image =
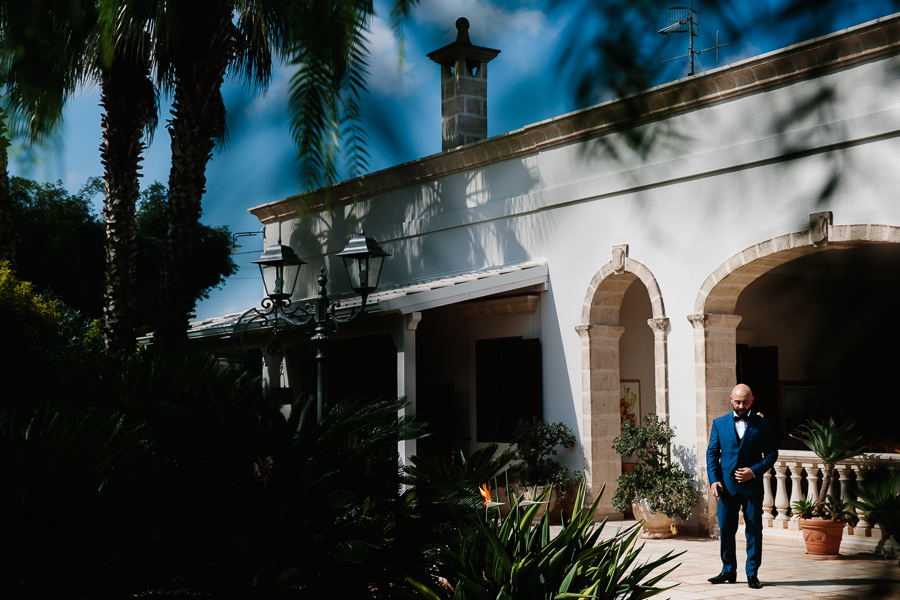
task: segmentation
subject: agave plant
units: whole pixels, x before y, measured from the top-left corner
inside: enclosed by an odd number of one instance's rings
[[[886,473],[880,473],[873,477],[867,477],[865,486],[857,491],[858,499],[850,502],[851,505],[862,510],[868,520],[878,524],[882,529],[882,538],[878,543],[878,550],[883,551],[886,542],[893,536],[895,540],[900,540],[900,475]]]
[[[823,510],[832,480],[835,466],[838,462],[851,458],[863,452],[862,437],[854,432],[855,423],[851,422],[839,425],[830,417],[825,421],[819,422],[811,418],[807,423],[799,427],[799,433],[791,436],[805,444],[822,462],[824,466],[823,482],[813,503],[815,512],[819,514]]]
[[[669,589],[656,585],[678,565],[660,573],[653,572],[680,555],[668,553],[652,561],[640,561],[641,546],[635,545],[641,528],[637,525],[618,531],[611,537],[602,540],[601,534],[606,522],[598,524],[592,520],[600,495],[589,509],[585,505],[585,492],[583,484],[577,492],[573,518],[564,520],[561,530],[555,535],[551,534],[549,518],[546,512],[537,525],[532,523],[539,510],[536,503],[524,509],[520,498],[515,498],[506,518],[495,511],[489,513],[473,510],[470,514],[477,524],[473,529],[462,532],[455,546],[447,549],[443,585],[407,579],[420,596],[432,600],[451,598],[460,600],[481,598],[527,600],[532,599],[576,599],[648,598]]]
[[[852,504],[832,495],[829,494],[821,505],[816,504],[814,501],[807,498],[802,498],[796,501],[791,505],[793,514],[802,519],[822,518],[850,525],[855,525],[858,521],[858,516],[852,508]]]

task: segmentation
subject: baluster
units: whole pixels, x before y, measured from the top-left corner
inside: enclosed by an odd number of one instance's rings
[[[855,533],[857,535],[869,536],[871,533],[871,525],[868,521],[863,510],[857,507],[855,511],[859,519]],[[860,492],[864,489],[864,481],[866,472],[866,468],[860,464],[854,464],[852,467],[856,478],[857,486],[857,500]]]
[[[802,477],[803,471],[799,462],[790,463],[791,481],[790,503],[793,507],[793,503],[802,499]],[[788,527],[794,529],[799,528],[799,517],[793,514],[792,509]]]
[[[835,498],[839,498],[839,486],[840,472],[836,465],[832,472],[832,478],[830,488],[827,493]]]
[[[787,527],[789,503],[785,483],[787,464],[783,461],[777,461],[774,467],[775,471],[776,483],[775,506],[777,513],[775,520],[778,524],[777,527],[783,529]]]
[[[850,475],[851,469],[849,464],[843,463],[838,463],[835,468],[835,474],[839,480],[840,500],[845,503],[851,501],[851,486]],[[848,524],[845,528],[845,533],[852,535],[853,533],[853,527]]]
[[[814,502],[818,494],[819,486],[819,476],[821,472],[821,467],[816,463],[804,465],[806,467],[808,488],[807,497],[810,502]]]
[[[836,470],[840,475],[840,497],[842,501],[846,503],[853,499],[852,496],[852,489],[851,476],[852,468],[850,464],[844,463],[836,465]]]
[[[773,509],[774,504],[773,497],[771,490],[771,481],[772,471],[770,468],[763,476],[763,489],[764,493],[762,505],[763,518],[763,523],[765,527],[772,527],[774,522]]]

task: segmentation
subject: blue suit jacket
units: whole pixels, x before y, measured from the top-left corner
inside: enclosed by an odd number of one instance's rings
[[[714,420],[707,452],[707,469],[710,484],[721,481],[730,494],[757,495],[761,498],[763,490],[763,474],[772,468],[778,456],[777,446],[773,429],[768,420],[755,414],[749,415],[747,428],[743,438],[738,438],[734,423],[733,412],[727,414]],[[739,484],[734,477],[734,472],[741,467],[750,467],[754,474],[754,479]]]

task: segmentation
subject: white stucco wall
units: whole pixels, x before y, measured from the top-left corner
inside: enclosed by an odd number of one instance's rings
[[[386,287],[403,285],[420,279],[543,258],[549,266],[549,290],[542,295],[538,325],[544,356],[545,418],[582,429],[582,345],[575,328],[581,324],[585,294],[594,275],[610,260],[613,245],[628,244],[630,257],[644,265],[657,280],[670,323],[668,339],[669,411],[679,445],[696,450],[698,435],[694,330],[689,320],[704,281],[731,256],[766,240],[809,229],[809,214],[832,210],[835,225],[874,224],[900,226],[900,146],[896,137],[900,127],[900,58],[885,57],[809,80],[795,81],[643,125],[654,141],[637,153],[618,133],[547,149],[412,185],[334,208],[330,213],[316,213],[281,224],[281,235],[317,269],[324,241],[327,253],[338,251],[358,223],[393,256],[386,264],[381,283]],[[652,372],[640,374],[644,407],[652,406]],[[580,456],[574,452],[562,457],[573,468],[578,468]],[[267,226],[267,244],[276,240],[277,225]]]

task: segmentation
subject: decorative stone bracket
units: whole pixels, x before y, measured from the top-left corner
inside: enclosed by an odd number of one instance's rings
[[[827,245],[829,233],[833,222],[833,214],[830,210],[825,212],[813,213],[809,215],[810,225],[809,233],[812,244],[816,247]]]
[[[616,275],[622,275],[625,271],[626,264],[626,259],[628,256],[628,244],[614,245],[612,251],[611,264],[613,271]]]

